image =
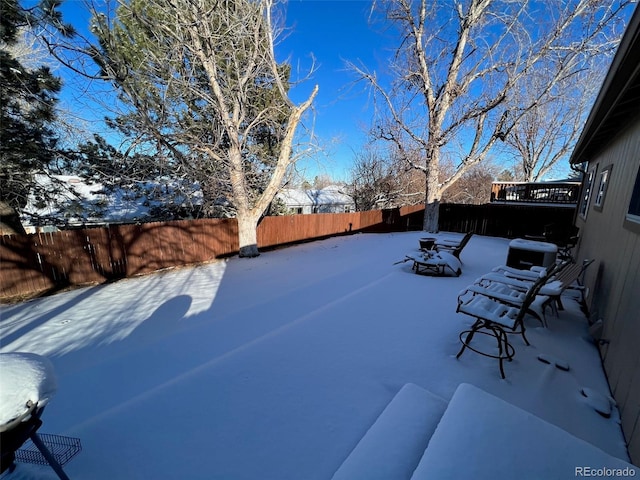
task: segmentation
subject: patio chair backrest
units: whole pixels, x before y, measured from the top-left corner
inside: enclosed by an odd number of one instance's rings
[[[515,324],[517,325],[523,322],[525,316],[528,312],[531,305],[541,289],[549,280],[551,278],[559,272],[563,271],[571,261],[566,261],[559,264],[557,264],[553,267],[548,269],[546,274],[538,278],[527,291],[521,307],[516,318]]]
[[[455,257],[459,258],[462,251],[473,235],[473,233],[472,232],[468,232],[463,238],[457,248],[455,248],[452,252],[452,253]]]
[[[563,289],[567,288],[576,281],[581,281],[584,273],[587,268],[594,260],[585,260],[582,264],[578,264],[574,263],[569,266],[556,274],[555,279],[562,281]]]
[[[465,235],[462,239],[458,247],[458,250],[461,251],[466,245],[469,241],[472,236],[473,236],[473,232],[469,232],[465,234]]]
[[[449,251],[453,255],[458,258],[460,257],[460,254],[469,241],[472,236],[473,236],[473,232],[467,232],[457,245],[439,245],[436,241],[436,249],[443,248]]]

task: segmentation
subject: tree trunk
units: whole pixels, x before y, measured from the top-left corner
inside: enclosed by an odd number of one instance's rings
[[[439,209],[440,201],[437,199],[433,201],[425,204],[425,208],[423,224],[423,230],[430,233],[438,233],[439,230],[438,226],[439,222]]]
[[[8,235],[11,234],[25,234],[25,231],[19,217],[18,213],[6,202],[0,200],[0,234]]]
[[[425,195],[425,209],[423,223],[423,230],[430,233],[437,233],[439,230],[439,208],[440,198],[439,173],[439,166],[437,162],[432,159],[425,172],[426,176]],[[437,158],[437,152],[432,152],[431,158]]]
[[[291,154],[294,135],[302,115],[312,103],[318,91],[317,84],[308,99],[298,107],[294,107],[289,117],[285,135],[280,144],[280,153],[275,168],[265,189],[252,206],[249,200],[250,194],[246,188],[246,180],[242,173],[242,157],[239,148],[231,148],[230,155],[232,162],[230,171],[235,202],[237,206],[237,214],[240,246],[239,257],[255,257],[259,255],[257,243],[257,225],[261,217],[275,197],[285,175],[288,167],[292,163]]]
[[[229,171],[232,189],[233,202],[236,207],[236,217],[238,228],[239,256],[248,258],[253,257],[257,257],[259,254],[257,243],[257,223],[260,216],[255,214],[255,209],[250,208],[249,201],[249,194],[246,187],[246,183],[242,169],[242,156],[240,148],[235,140],[240,135],[230,135],[231,141],[228,152],[229,156]]]
[[[258,219],[251,215],[245,212],[244,214],[237,214],[239,247],[239,257],[252,258],[260,255],[257,243],[257,229]]]

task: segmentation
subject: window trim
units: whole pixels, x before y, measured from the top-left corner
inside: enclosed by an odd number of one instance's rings
[[[594,180],[596,176],[598,165],[596,164],[590,169],[586,172],[586,176],[583,182],[583,186],[581,192],[581,198],[579,206],[579,216],[584,220],[586,220],[588,213],[593,190],[593,186]]]
[[[605,166],[601,171],[598,176],[598,186],[595,191],[595,195],[593,208],[598,211],[602,211],[604,206],[609,184],[611,180],[611,175],[613,164]]]
[[[638,197],[640,197],[640,166],[638,170],[629,201],[629,203],[623,224],[624,228],[631,231],[635,233],[640,233],[640,207],[637,212],[630,212],[631,207],[634,202],[634,193],[636,196],[636,202],[640,204]]]
[[[623,227],[627,230],[631,231],[635,233],[640,234],[640,216],[635,215],[631,214],[627,214],[623,223]]]

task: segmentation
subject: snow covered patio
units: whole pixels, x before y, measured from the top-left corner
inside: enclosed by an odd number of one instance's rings
[[[589,339],[586,320],[575,301],[566,298],[559,318],[548,312],[548,330],[533,319],[527,321],[528,348],[517,335],[511,340],[516,350],[514,361],[505,363],[506,380],[500,378],[497,361],[468,351],[458,360],[454,357],[460,348],[458,336],[474,319],[455,312],[457,294],[477,278],[506,261],[509,239],[474,236],[461,254],[463,274],[458,277],[430,277],[413,274],[410,263],[393,264],[416,251],[422,232],[387,234],[360,234],[319,241],[268,252],[253,260],[236,258],[72,291],[0,309],[0,352],[33,352],[51,358],[58,377],[58,392],[44,411],[42,432],[79,437],[84,450],[64,468],[71,479],[125,479],[330,480],[400,391],[414,391],[432,400],[414,407],[437,419],[461,383],[471,384],[554,425],[613,456],[628,461],[616,408],[608,419],[594,411],[594,399],[610,394],[597,349]],[[522,446],[520,437],[509,443],[490,429],[478,446],[489,468]],[[2,479],[57,479],[50,468],[19,463],[16,470]],[[409,447],[400,468],[413,473],[424,450]],[[568,362],[569,372],[538,361],[540,353]],[[438,458],[453,467],[465,463],[462,451]],[[402,428],[385,438],[396,445],[409,443]],[[505,478],[527,478],[527,472],[501,471]],[[575,470],[554,472],[557,478],[574,478]],[[596,394],[589,399],[580,394],[583,387]],[[493,415],[485,420],[489,428],[498,419]],[[598,463],[587,468],[614,467]],[[409,414],[406,424],[415,426]]]

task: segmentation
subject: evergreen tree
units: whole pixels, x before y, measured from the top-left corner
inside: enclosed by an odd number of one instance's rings
[[[28,10],[20,6],[17,0],[0,0],[0,204],[3,212],[16,211],[25,205],[28,193],[34,187],[33,174],[44,171],[56,156],[58,140],[54,127],[57,96],[61,88],[61,80],[55,77],[47,66],[30,69],[22,65],[11,53],[11,47],[18,42],[22,34],[37,25],[47,22],[51,25],[60,26],[60,30],[72,35],[68,26],[62,26],[57,8],[60,2],[47,2]]]

